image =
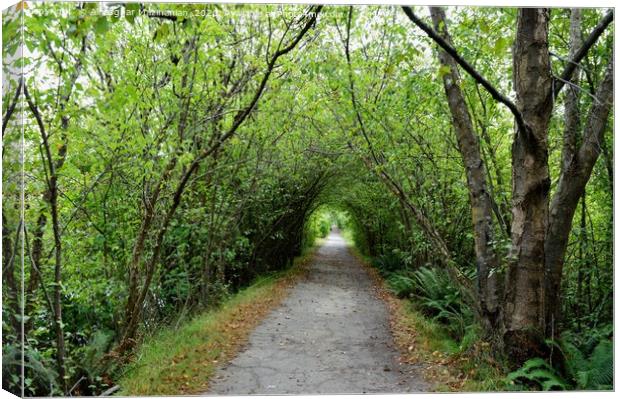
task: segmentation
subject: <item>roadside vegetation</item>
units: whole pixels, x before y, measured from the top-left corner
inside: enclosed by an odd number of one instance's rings
[[[392,330],[402,355],[401,361],[423,365],[425,378],[433,384],[433,389],[437,391],[477,392],[483,391],[560,390],[610,390],[613,386],[613,333],[612,324],[589,330],[583,335],[570,331],[564,331],[558,340],[548,342],[558,353],[562,362],[553,367],[553,358],[531,358],[515,371],[510,361],[495,352],[470,308],[462,299],[458,289],[443,270],[430,266],[408,267],[397,251],[376,257],[363,256],[355,246],[353,250],[366,265],[378,286],[382,288],[381,294],[390,312]],[[344,236],[353,237],[351,230],[347,230]]]
[[[421,300],[415,293],[418,282],[407,281],[386,270],[385,259],[372,258],[361,254],[349,238],[351,249],[370,274],[379,290],[379,294],[388,308],[392,333],[401,355],[400,361],[421,367],[424,378],[431,384],[433,391],[444,392],[464,392],[501,391],[510,389],[510,383],[506,378],[506,362],[493,353],[488,342],[484,341],[481,328],[473,323],[467,326],[467,335],[453,333],[463,327],[461,321],[452,325],[445,320],[446,313],[438,317],[445,308],[438,304],[442,308],[440,312],[436,307],[428,308],[429,302]],[[454,292],[454,287],[440,288],[432,283],[419,291]],[[345,230],[345,236],[351,236],[350,230]]]
[[[253,328],[274,308],[280,303],[287,291],[304,272],[304,265],[313,257],[313,248],[308,248],[305,254],[295,260],[289,269],[269,275],[259,277],[247,287],[223,300],[221,305],[216,308],[197,315],[190,320],[178,320],[175,325],[166,327],[149,337],[145,337],[134,357],[120,374],[118,395],[129,396],[196,394],[208,392],[209,382],[218,366],[230,360],[246,341]]]

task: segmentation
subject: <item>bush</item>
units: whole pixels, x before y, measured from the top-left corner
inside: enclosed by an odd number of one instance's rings
[[[53,388],[56,383],[57,375],[51,365],[46,364],[46,361],[39,352],[26,346],[24,356],[24,364],[25,374],[24,386],[26,395],[30,396],[39,389],[47,389],[59,395],[60,391],[54,391]],[[21,376],[22,352],[20,346],[12,345],[5,345],[3,349],[2,361],[3,389],[19,392],[21,391]]]
[[[114,333],[109,330],[99,330],[94,333],[87,345],[76,350],[77,356],[81,359],[77,366],[77,373],[82,375],[85,378],[82,385],[83,390],[72,393],[97,392],[103,391],[110,386],[103,382],[102,375],[114,372],[118,365],[113,362],[110,364],[105,362],[104,358],[113,345]]]

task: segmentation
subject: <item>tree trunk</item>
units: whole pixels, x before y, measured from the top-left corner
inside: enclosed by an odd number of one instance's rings
[[[548,332],[557,331],[557,321],[559,317],[560,287],[565,254],[572,225],[573,218],[580,198],[590,177],[595,163],[601,151],[600,143],[604,140],[606,125],[613,101],[613,59],[606,68],[605,76],[596,93],[596,98],[589,112],[582,134],[583,141],[578,151],[574,153],[560,177],[557,189],[552,201],[549,216],[549,228],[545,245],[545,256],[546,270],[548,311],[546,323]]]
[[[570,166],[576,152],[578,141],[580,122],[579,96],[580,92],[576,87],[569,85],[566,91],[564,107],[565,108],[564,121],[563,141],[561,159],[561,174],[565,173]],[[555,326],[558,320],[559,308],[560,307],[559,298],[555,298],[552,293],[560,290],[560,283],[561,275],[552,275],[549,263],[546,263],[546,273],[549,278],[546,281],[546,312],[547,336],[555,336]],[[569,34],[570,38],[570,50],[569,59],[573,58],[582,45],[581,33],[580,29],[581,25],[581,10],[577,8],[571,10]],[[579,85],[580,69],[578,68],[573,75],[570,81],[572,84]],[[555,233],[551,230],[549,234]],[[550,217],[553,219],[553,213]]]
[[[543,355],[544,342],[544,310],[545,240],[547,228],[550,181],[548,163],[548,128],[552,107],[552,77],[550,67],[548,43],[548,29],[549,13],[547,9],[523,8],[518,11],[516,39],[514,49],[513,67],[517,106],[523,117],[523,125],[518,125],[512,148],[512,165],[513,193],[511,237],[512,242],[506,279],[505,316],[505,328],[504,339],[508,354],[515,363],[519,364],[531,357]]]
[[[451,56],[443,50],[439,50],[439,59],[442,66],[446,67],[450,70],[443,74],[443,82],[455,130],[459,150],[465,169],[472,211],[471,215],[474,234],[474,246],[476,257],[478,285],[477,289],[484,321],[488,330],[492,331],[497,328],[500,314],[498,274],[499,261],[492,245],[494,241],[494,235],[492,214],[493,210],[491,197],[487,187],[487,173],[480,151],[479,141],[474,129],[467,105],[459,84],[460,77],[457,64]],[[438,7],[429,7],[435,28],[447,43],[452,44],[447,28],[444,10]]]
[[[59,380],[64,393],[67,393],[65,361],[66,353],[64,334],[64,330],[62,318],[62,245],[58,205],[58,197],[57,176],[55,172],[51,175],[49,191],[50,195],[49,201],[51,208],[52,224],[55,248],[54,287],[54,294],[53,298],[54,314],[56,321],[57,359],[57,363],[59,375]]]

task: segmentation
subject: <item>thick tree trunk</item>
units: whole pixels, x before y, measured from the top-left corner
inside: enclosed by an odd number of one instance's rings
[[[552,77],[550,67],[548,43],[548,29],[549,13],[548,9],[524,8],[518,11],[516,39],[514,47],[514,85],[517,96],[517,106],[523,117],[523,125],[518,126],[512,148],[513,203],[512,208],[512,242],[506,282],[505,313],[505,331],[504,338],[510,358],[517,364],[531,357],[542,355],[544,331],[544,250],[547,228],[550,181],[548,163],[548,128],[552,107]]]
[[[487,172],[481,155],[479,141],[474,129],[467,105],[459,84],[460,78],[456,61],[444,50],[439,50],[439,58],[441,65],[446,67],[450,70],[443,75],[443,83],[452,117],[459,149],[465,169],[472,211],[471,215],[474,234],[474,246],[476,257],[478,285],[477,289],[483,317],[488,329],[497,329],[500,314],[498,274],[499,261],[492,245],[494,239],[492,199],[487,188]],[[448,33],[444,10],[438,7],[430,7],[431,14],[435,29],[447,43],[451,44],[451,39]]]
[[[561,275],[556,266],[561,260],[550,261],[550,257],[563,258],[567,242],[553,243],[569,233],[576,203],[584,188],[600,150],[607,117],[611,106],[613,61],[609,66],[604,81],[599,89],[584,131],[584,142],[579,151],[571,160],[564,158],[563,163],[570,173],[563,173],[551,213],[554,219],[562,207],[562,215],[549,227],[549,202],[550,180],[548,164],[548,129],[554,99],[575,71],[576,67],[613,19],[613,12],[609,12],[600,22],[573,56],[554,85],[549,59],[548,32],[549,10],[530,8],[519,10],[513,61],[513,78],[517,100],[516,104],[500,93],[457,52],[451,44],[414,14],[410,7],[403,6],[404,13],[443,49],[497,101],[505,105],[515,117],[516,131],[512,151],[512,175],[513,185],[511,238],[512,242],[505,283],[503,322],[504,340],[511,360],[518,364],[530,357],[543,355],[546,350],[543,339],[545,334],[548,294],[557,293],[557,289],[548,289],[551,281],[559,287]],[[557,277],[551,277],[547,270],[552,269]],[[445,31],[445,27],[436,23],[437,29]],[[565,150],[575,146],[567,141]],[[571,124],[576,119],[574,114],[570,116]]]

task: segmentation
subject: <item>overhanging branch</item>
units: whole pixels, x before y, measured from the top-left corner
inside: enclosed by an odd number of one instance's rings
[[[522,115],[515,104],[512,101],[502,94],[464,59],[458,53],[455,48],[445,41],[436,31],[426,24],[414,14],[411,8],[407,6],[402,6],[403,10],[410,20],[421,29],[445,51],[477,82],[484,87],[495,100],[505,105],[513,114],[518,125],[521,130],[526,131],[526,126]]]
[[[605,15],[590,34],[583,44],[568,63],[559,78],[556,78],[554,84],[554,98],[556,98],[566,82],[570,81],[571,78],[580,61],[586,56],[591,47],[595,44],[598,39],[613,20],[613,9]]]

